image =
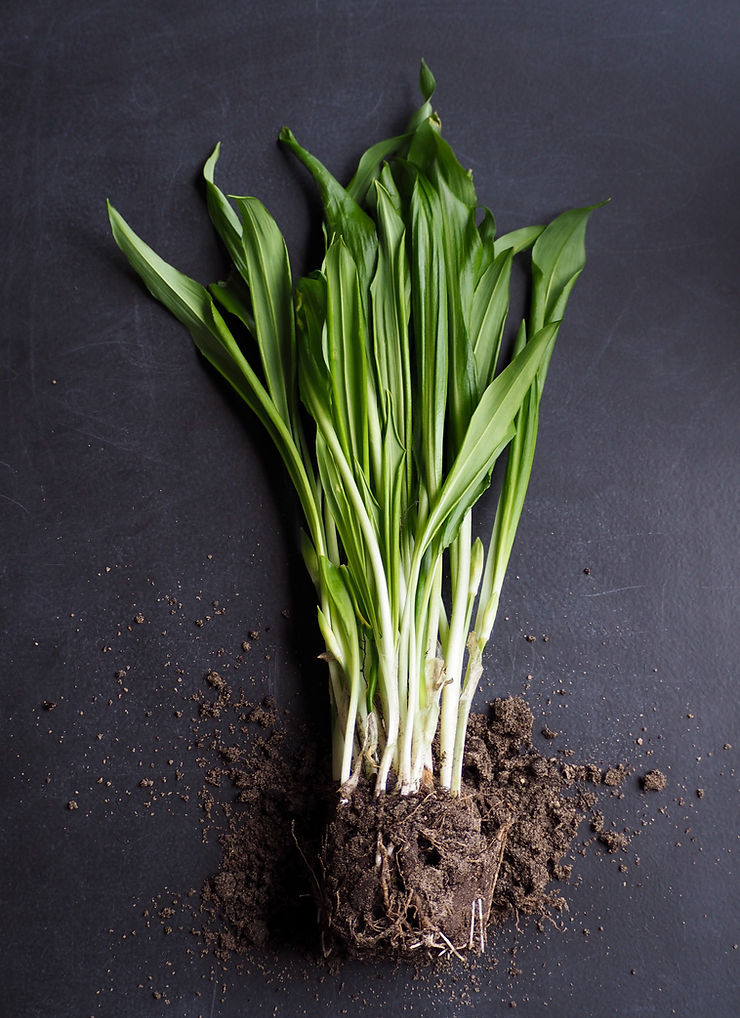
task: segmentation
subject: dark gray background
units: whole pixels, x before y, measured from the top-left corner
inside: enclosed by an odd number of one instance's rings
[[[4,233],[0,482],[3,611],[0,878],[3,949],[0,1000],[14,1018],[154,1015],[510,1014],[565,1016],[735,1014],[737,915],[731,895],[735,840],[737,726],[739,265],[738,125],[740,16],[736,2],[444,2],[94,2],[3,4],[2,67]],[[419,57],[434,69],[445,132],[505,231],[610,196],[589,227],[587,268],[575,291],[550,374],[534,475],[482,694],[528,692],[538,729],[547,721],[579,758],[633,766],[624,799],[605,803],[609,822],[643,832],[623,855],[578,857],[564,930],[508,932],[497,945],[500,965],[418,982],[406,970],[353,965],[328,973],[286,952],[262,971],[230,972],[209,983],[210,960],[186,959],[186,938],[146,929],[141,913],[153,896],[199,886],[217,861],[216,845],[201,846],[196,806],[175,798],[147,811],[136,783],[153,760],[158,780],[174,759],[197,787],[187,723],[172,707],[201,687],[203,673],[258,626],[262,643],[249,663],[252,689],[322,718],[323,674],[314,664],[313,605],[296,560],[290,499],[262,437],[191,349],[187,335],[140,289],[109,237],[104,206],[106,195],[161,254],[206,283],[225,268],[207,222],[197,174],[216,140],[224,142],[219,180],[227,191],[260,195],[285,231],[297,274],[315,257],[316,204],[305,178],[275,143],[284,122],[342,178],[368,143],[398,130],[416,104]],[[665,793],[642,796],[636,778],[654,765],[669,776]],[[228,611],[196,627],[215,599]],[[519,977],[506,974],[515,940]],[[548,634],[549,642],[526,643],[522,633]]]

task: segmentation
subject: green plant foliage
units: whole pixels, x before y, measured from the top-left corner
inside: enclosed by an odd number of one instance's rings
[[[403,135],[376,143],[364,153],[346,189],[284,128],[279,136],[316,180],[324,207],[326,248],[321,267],[293,286],[286,244],[272,216],[255,197],[228,199],[214,183],[219,145],[204,166],[208,211],[233,265],[228,278],[207,289],[168,265],[143,242],[109,204],[112,235],[150,291],[188,328],[196,345],[261,420],[287,468],[306,518],[303,555],[317,592],[319,626],[325,642],[334,728],[334,776],[349,791],[363,768],[375,773],[377,790],[416,791],[426,770],[435,773],[441,786],[459,793],[466,725],[482,669],[482,654],[491,633],[533,462],[543,384],[568,298],[585,262],[584,234],[592,207],[567,211],[547,226],[526,227],[497,238],[493,214],[479,209],[473,182],[445,141],[430,102],[435,89],[434,77],[423,62],[419,81],[424,101]],[[531,252],[531,308],[507,356],[506,332],[512,264]],[[494,465],[507,452],[495,521],[487,547],[473,533],[472,509],[490,485]],[[439,756],[433,758],[432,741],[439,733]]]

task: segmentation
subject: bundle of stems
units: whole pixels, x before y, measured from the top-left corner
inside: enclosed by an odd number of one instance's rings
[[[227,280],[206,288],[168,265],[134,233],[109,203],[114,238],[148,288],[189,330],[197,347],[259,417],[285,464],[305,517],[303,555],[318,596],[318,621],[326,650],[332,715],[334,776],[348,797],[362,772],[374,776],[376,790],[412,793],[431,781],[454,794],[460,793],[466,729],[530,476],[544,382],[567,300],[584,264],[586,223],[594,206],[568,211],[549,223],[498,236],[490,210],[479,210],[471,173],[464,170],[441,134],[441,124],[430,103],[436,83],[423,62],[419,78],[424,102],[402,134],[369,147],[345,188],[284,128],[279,137],[315,177],[324,207],[325,254],[321,267],[293,286],[286,244],[272,216],[255,197],[235,197],[232,204],[213,181],[219,145],[204,170],[209,214],[233,264]],[[509,345],[504,341],[513,260],[524,252],[531,275],[529,312]],[[493,529],[486,544],[474,535],[473,508],[490,485],[493,467],[507,452]]]

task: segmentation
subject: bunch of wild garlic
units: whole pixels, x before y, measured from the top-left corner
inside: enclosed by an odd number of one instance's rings
[[[326,250],[322,265],[294,287],[285,242],[273,218],[255,197],[235,198],[233,206],[213,181],[219,146],[204,166],[209,213],[234,265],[228,279],[207,289],[161,260],[109,205],[112,234],[148,288],[189,329],[195,344],[261,420],[291,476],[305,517],[304,558],[317,592],[319,625],[325,642],[333,720],[334,776],[349,792],[363,768],[376,775],[376,788],[413,792],[434,773],[440,787],[459,794],[467,724],[532,468],[542,393],[550,358],[570,292],[585,263],[584,236],[591,207],[565,212],[546,227],[527,227],[497,238],[492,213],[485,208],[480,223],[474,183],[443,138],[430,102],[436,83],[423,63],[420,83],[424,101],[403,135],[375,144],[365,153],[346,189],[284,129],[279,137],[309,169],[318,184],[324,206]],[[531,250],[531,306],[506,359],[503,345],[513,259]],[[506,449],[506,467],[488,545],[473,536],[472,509],[490,485],[493,466]],[[438,757],[431,749],[438,732]]]

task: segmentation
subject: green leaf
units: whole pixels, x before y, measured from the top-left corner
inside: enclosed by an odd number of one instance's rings
[[[382,423],[386,425],[388,410],[393,413],[393,426],[403,448],[410,447],[412,442],[412,399],[409,330],[410,310],[410,272],[406,255],[404,224],[384,186],[376,181],[376,214],[380,241],[375,275],[371,287],[374,368],[376,373]],[[388,393],[390,400],[383,399],[382,393]]]
[[[187,327],[197,348],[232,386],[263,423],[284,461],[298,494],[317,548],[323,548],[323,531],[309,478],[290,431],[270,396],[243,355],[214,304],[206,288],[169,265],[141,240],[109,202],[108,211],[114,239],[153,296],[167,307],[177,319]]]
[[[248,286],[243,280],[241,276],[232,276],[228,280],[209,285],[209,290],[214,299],[224,310],[238,318],[254,338],[256,331],[254,316],[252,312]]]
[[[348,673],[359,675],[359,646],[356,615],[353,601],[346,584],[347,571],[345,567],[337,567],[322,555],[319,559],[319,570],[322,588],[326,592],[331,608],[331,622],[333,630],[339,637],[346,656],[341,663]]]
[[[453,540],[464,516],[490,482],[490,476],[496,459],[514,433],[514,419],[541,365],[547,357],[558,330],[558,324],[552,324],[540,331],[486,389],[473,416],[459,453],[430,512],[421,543],[422,549],[433,541],[441,550]]]
[[[343,188],[318,159],[301,146],[288,128],[284,126],[279,135],[280,140],[289,147],[312,174],[319,188],[329,231],[329,242],[336,236],[341,236],[347,245],[358,268],[362,292],[367,292],[376,256],[377,240],[372,220],[360,207],[355,199]]]
[[[513,257],[510,250],[505,250],[496,257],[482,275],[473,294],[470,316],[470,326],[479,387],[481,392],[493,379],[500,350],[509,306],[509,291]]]
[[[445,270],[447,301],[447,339],[449,363],[448,405],[449,409],[450,454],[454,455],[471,416],[478,393],[475,360],[469,325],[469,310],[483,255],[483,245],[475,223],[476,197],[471,174],[462,167],[432,121],[419,127],[409,148],[408,161],[436,194],[437,199],[431,211],[435,221],[431,234],[434,244],[440,247]]]
[[[286,424],[292,429],[296,411],[295,400],[296,377],[294,315],[290,268],[285,242],[273,218],[257,198],[236,198],[242,221],[242,245],[243,259],[255,323],[255,336],[257,340],[268,390]]]
[[[413,317],[416,357],[416,389],[413,402],[418,409],[416,425],[420,468],[429,500],[434,498],[442,481],[445,416],[448,380],[447,309],[447,291],[444,252],[439,242],[437,224],[441,217],[437,192],[423,176],[418,176],[411,197],[411,270]]]
[[[326,424],[323,420],[316,444],[317,463],[323,491],[331,514],[340,536],[348,567],[347,580],[351,585],[357,608],[372,625],[377,626],[377,598],[373,590],[373,576],[366,552],[366,543],[357,513],[350,499],[337,463],[325,439],[327,433]]]
[[[561,320],[570,293],[585,264],[585,233],[590,213],[601,205],[595,205],[565,212],[552,221],[539,236],[532,251],[532,271],[533,287],[530,331],[536,331],[548,323]]]
[[[244,258],[241,221],[226,197],[216,185],[214,181],[215,168],[220,154],[220,142],[204,165],[203,174],[206,186],[207,207],[213,224],[238,273],[225,282],[211,285],[210,289],[213,296],[226,310],[238,317],[251,333],[255,335],[255,326],[248,286],[248,267]]]
[[[383,161],[388,159],[401,149],[410,136],[405,134],[381,141],[372,146],[362,155],[356,171],[346,189],[348,195],[359,204],[365,203],[372,184],[377,180],[382,170]]]
[[[500,236],[494,242],[494,254],[498,256],[506,251],[511,251],[513,256],[529,249],[535,242],[545,229],[544,226],[537,225],[519,229]]]
[[[214,179],[215,167],[220,154],[220,142],[216,146],[204,166],[203,174],[206,184],[207,205],[211,219],[215,228],[225,245],[230,256],[240,270],[242,226],[238,216],[228,201],[226,197],[215,184]]]
[[[449,212],[465,222],[469,213],[475,213],[477,199],[471,173],[462,167],[448,143],[441,136],[438,125],[432,120],[428,120],[417,129],[410,145],[407,160],[430,180],[443,198],[452,199],[463,207]]]
[[[436,87],[434,77],[426,64],[422,59],[420,73],[420,88],[425,102],[414,116],[405,133],[376,143],[369,148],[361,157],[356,171],[346,189],[347,193],[360,205],[365,202],[372,184],[380,175],[382,163],[398,154],[405,155],[409,144],[419,126],[426,122],[433,112],[429,103]]]
[[[338,436],[349,462],[357,461],[366,477],[369,473],[369,419],[370,409],[368,395],[367,334],[356,267],[346,246],[340,237],[330,244],[324,263],[324,271],[327,287],[326,322],[326,357],[332,396],[333,418]]]
[[[516,418],[516,433],[507,451],[507,464],[492,531],[480,593],[479,608],[475,628],[479,640],[486,643],[494,621],[500,593],[522,511],[530,477],[535,453],[542,388],[540,380],[541,367],[522,403]],[[516,338],[515,347],[516,354],[524,348],[526,343],[526,324],[522,322]]]
[[[421,62],[419,83],[422,94],[425,101],[430,101],[436,89],[436,81],[424,58]]]

